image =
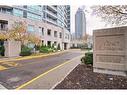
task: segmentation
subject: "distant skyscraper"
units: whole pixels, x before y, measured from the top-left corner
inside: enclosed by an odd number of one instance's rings
[[[86,19],[85,14],[83,10],[84,9],[79,8],[78,9],[75,16],[75,35],[76,39],[81,39],[84,35],[85,37],[86,31]]]

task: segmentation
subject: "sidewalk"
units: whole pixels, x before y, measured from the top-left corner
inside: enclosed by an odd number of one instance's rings
[[[44,73],[28,82],[24,84],[17,88],[17,90],[20,89],[52,89],[66,77],[79,63],[80,65],[80,59],[83,55],[76,57],[71,60],[67,61],[66,62],[61,64],[62,65],[57,66],[54,68]]]

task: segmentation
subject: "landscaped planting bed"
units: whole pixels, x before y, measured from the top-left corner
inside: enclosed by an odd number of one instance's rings
[[[92,66],[89,66],[85,64],[79,64],[64,80],[54,88],[57,89],[127,89],[127,77],[114,75],[104,74],[98,73],[94,73],[93,70]]]

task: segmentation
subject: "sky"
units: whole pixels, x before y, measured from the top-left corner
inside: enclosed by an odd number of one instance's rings
[[[86,9],[89,11],[87,12],[86,13],[84,9],[84,11],[86,15],[86,30],[87,34],[93,35],[92,34],[94,29],[106,28],[105,27],[105,22],[103,22],[102,23],[101,18],[94,16],[91,15],[92,9],[91,11],[90,6],[81,5],[83,6],[79,5],[71,5],[71,33],[74,33],[75,31],[75,16],[76,12],[79,7],[85,6],[85,10]]]

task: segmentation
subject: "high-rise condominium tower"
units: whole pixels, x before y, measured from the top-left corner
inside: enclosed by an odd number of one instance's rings
[[[81,39],[84,35],[85,37],[86,31],[86,19],[85,14],[83,10],[84,9],[79,8],[78,9],[75,15],[75,35],[76,39]]]

